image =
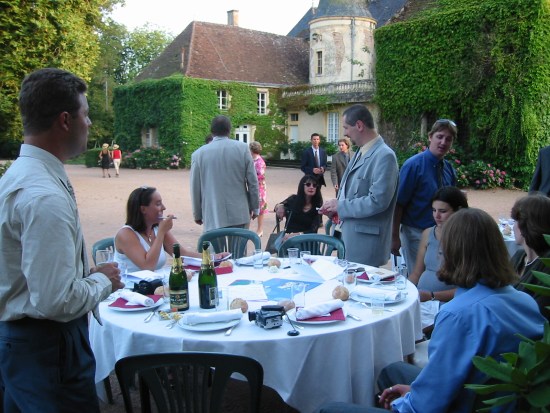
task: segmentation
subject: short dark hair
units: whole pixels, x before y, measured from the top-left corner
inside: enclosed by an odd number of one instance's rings
[[[428,135],[430,137],[435,133],[445,129],[449,131],[453,136],[454,141],[457,137],[457,132],[458,134],[457,126],[455,122],[448,119],[439,119],[433,124],[431,129]]]
[[[374,121],[373,117],[371,113],[365,105],[355,104],[348,108],[343,112],[343,116],[344,116],[348,125],[355,125],[358,120],[360,120],[364,123],[367,128],[371,129],[375,129]]]
[[[441,266],[437,274],[439,279],[447,284],[467,288],[472,288],[480,281],[491,288],[499,288],[515,283],[519,280],[508,258],[508,253],[501,233],[494,219],[484,211],[476,208],[464,208],[451,215],[443,227],[440,247],[443,257]]]
[[[26,76],[22,83],[19,95],[19,106],[22,118],[24,134],[29,134],[42,132],[50,128],[58,115],[67,111],[72,117],[76,117],[81,106],[80,95],[87,91],[87,85],[83,80],[70,72],[54,68],[45,68],[37,70]]]
[[[215,136],[226,136],[228,137],[231,131],[231,122],[229,118],[223,115],[218,115],[213,119],[211,123],[211,127],[210,132]]]
[[[146,229],[144,217],[141,211],[141,206],[149,206],[152,200],[152,195],[157,189],[153,187],[142,186],[132,191],[127,202],[127,210],[126,225],[128,225],[138,232],[142,232]]]
[[[311,140],[314,136],[318,136],[320,139],[320,134],[315,132],[311,134],[310,139]]]
[[[205,144],[210,144],[208,143],[212,142],[213,138],[212,134],[208,134],[205,138]]]
[[[516,222],[521,234],[525,240],[526,245],[531,248],[540,256],[544,255],[550,248],[544,238],[544,234],[550,234],[550,198],[540,193],[533,193],[519,199],[514,204],[511,211],[511,216]]]
[[[432,203],[435,201],[439,201],[447,203],[455,212],[462,208],[468,208],[468,204],[466,196],[463,191],[455,187],[451,186],[446,186],[438,189],[433,198],[432,199]]]

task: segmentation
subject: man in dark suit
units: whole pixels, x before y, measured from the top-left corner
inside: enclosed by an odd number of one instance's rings
[[[529,191],[540,191],[550,197],[550,146],[546,146],[540,150],[533,178],[530,186]]]
[[[308,148],[303,151],[301,161],[301,169],[304,174],[315,175],[318,179],[319,184],[326,186],[324,178],[324,174],[327,164],[327,155],[324,149],[320,148],[320,135],[314,132],[311,136],[311,148]]]

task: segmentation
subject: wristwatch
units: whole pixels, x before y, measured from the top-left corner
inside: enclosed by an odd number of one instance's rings
[[[434,301],[435,300],[435,296],[433,291],[431,291],[431,300]]]

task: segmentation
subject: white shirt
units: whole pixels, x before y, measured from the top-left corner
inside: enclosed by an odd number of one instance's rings
[[[84,279],[82,256],[83,239],[76,205],[66,187],[68,179],[61,161],[50,153],[34,146],[23,144],[20,155],[0,180],[0,321],[14,320],[27,317],[65,322],[78,318],[87,313],[110,294],[112,288],[110,280],[103,273],[95,273]]]
[[[127,268],[126,271],[129,273],[139,271],[143,269],[139,267],[124,254],[120,253],[117,249],[115,244],[114,261],[119,264],[119,269],[121,264],[126,264]],[[134,232],[140,243],[146,252],[152,247],[140,236],[138,232],[128,225],[124,225],[121,229],[124,228],[128,228]],[[161,269],[165,265],[166,261],[166,254],[163,248],[160,251],[155,270]],[[158,233],[158,227],[155,227],[154,229],[155,237]]]

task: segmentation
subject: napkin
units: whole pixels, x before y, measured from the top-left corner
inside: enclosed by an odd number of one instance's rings
[[[370,287],[364,286],[357,286],[354,291],[354,293],[362,297],[369,298],[383,294],[385,301],[395,301],[402,297],[400,291],[385,290],[377,288]]]
[[[126,300],[128,305],[141,305],[146,307],[150,307],[154,305],[155,301],[151,298],[147,296],[131,291],[124,290],[120,292],[120,297]]]
[[[314,305],[308,306],[302,308],[298,308],[296,312],[296,320],[305,320],[314,317],[322,316],[326,314],[329,314],[333,311],[339,309],[343,307],[344,303],[343,301],[339,299],[329,301],[325,302]]]
[[[239,265],[253,265],[254,262],[256,258],[256,256],[259,256],[259,254],[255,254],[255,255],[248,257],[237,258],[236,263]],[[262,260],[264,261],[268,260],[271,256],[271,254],[267,251],[262,253]]]
[[[385,276],[380,275],[380,281],[394,281],[395,279],[395,274],[391,274],[387,275],[383,275]],[[365,280],[372,280],[373,278],[372,276],[368,277],[370,276],[365,272],[363,274],[357,277],[358,279]]]
[[[224,322],[241,319],[243,314],[240,308],[233,310],[221,311],[213,312],[209,312],[191,313],[183,315],[181,323],[192,325],[195,324],[205,323]]]

